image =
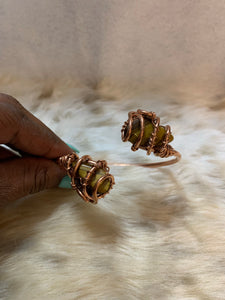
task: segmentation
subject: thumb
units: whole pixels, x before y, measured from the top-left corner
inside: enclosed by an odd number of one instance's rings
[[[40,158],[27,157],[25,158],[19,158],[8,160],[9,161],[0,162],[0,203],[1,205],[10,201],[18,199],[29,194],[37,193],[42,190],[54,187],[58,185],[63,176],[65,176],[65,171],[58,166],[54,161],[46,159]]]

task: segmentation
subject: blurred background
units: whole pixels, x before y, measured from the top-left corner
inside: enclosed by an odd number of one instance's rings
[[[223,1],[201,0],[197,1],[181,0],[148,0],[132,1],[114,0],[110,1],[98,0],[70,0],[66,1],[54,0],[23,0],[17,1],[9,0],[0,2],[0,76],[50,81],[65,79],[94,88],[104,89],[108,86],[118,89],[159,92],[176,95],[180,100],[188,94],[212,99],[219,102],[224,96],[225,33],[225,6]]]

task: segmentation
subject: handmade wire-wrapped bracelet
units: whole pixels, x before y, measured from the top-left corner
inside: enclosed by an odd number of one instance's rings
[[[128,113],[128,119],[122,127],[121,133],[121,137],[124,142],[128,141],[132,143],[131,151],[136,151],[140,149],[146,150],[149,156],[152,152],[157,156],[164,158],[171,156],[176,157],[173,159],[168,161],[148,163],[113,163],[110,165],[119,166],[138,166],[152,168],[164,166],[173,164],[177,162],[181,159],[181,154],[168,144],[174,139],[169,125],[164,126],[160,125],[160,118],[153,112],[148,112],[140,109],[135,112],[133,111]],[[90,202],[96,204],[100,198],[104,197],[112,188],[115,183],[114,178],[109,172],[109,168],[105,160],[93,161],[90,156],[86,155],[80,158],[75,152],[70,153],[57,159],[59,164],[66,169],[68,175],[71,179],[71,186],[86,202]]]

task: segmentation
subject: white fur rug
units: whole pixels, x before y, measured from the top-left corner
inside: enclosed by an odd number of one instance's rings
[[[116,184],[113,190],[95,206],[84,202],[74,191],[58,189],[46,191],[19,201],[0,214],[0,299],[91,299],[225,299],[225,180],[225,146],[224,117],[225,109],[223,99],[205,101],[196,95],[192,97],[179,94],[175,96],[158,94],[140,95],[116,92],[108,87],[103,90],[92,90],[85,87],[77,87],[65,82],[58,85],[14,83],[6,80],[2,83],[1,91],[10,93],[19,99],[22,103],[66,141],[77,147],[81,155],[88,154],[95,159],[105,159],[109,162],[127,162],[156,160],[155,156],[147,157],[144,151],[132,152],[128,143],[122,143],[120,136],[120,129],[127,116],[128,111],[138,108],[155,111],[161,118],[162,125],[170,124],[175,138],[172,144],[182,155],[182,160],[175,165],[157,169],[148,169],[133,167],[111,167],[111,173],[115,176]]]

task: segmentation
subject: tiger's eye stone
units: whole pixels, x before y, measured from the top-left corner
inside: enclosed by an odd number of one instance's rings
[[[154,127],[150,119],[144,119],[144,131],[140,146],[144,147],[147,146],[148,141],[152,133],[153,133]],[[132,127],[132,131],[129,140],[133,145],[137,140],[140,134],[140,122],[137,118],[133,120]],[[155,141],[155,145],[159,146],[162,142],[166,133],[165,129],[163,126],[159,126],[157,134]],[[170,143],[173,139],[174,138],[173,135],[170,135],[169,140]]]
[[[106,175],[106,172],[102,169],[98,169],[91,177],[89,181],[89,184],[92,189],[93,189],[97,182],[100,178]],[[103,181],[98,188],[97,193],[98,194],[103,194],[109,191],[111,186],[111,181],[108,179],[107,179]],[[81,164],[80,169],[79,167],[78,173],[81,178],[86,178],[88,174],[88,173],[91,169],[93,167],[87,164]]]

